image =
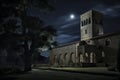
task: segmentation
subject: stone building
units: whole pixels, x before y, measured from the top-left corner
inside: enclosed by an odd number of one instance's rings
[[[80,28],[81,40],[79,41],[68,44],[61,46],[56,47],[51,50],[50,57],[50,64],[53,66],[78,66],[82,67],[99,66],[111,66],[116,67],[117,65],[117,58],[118,52],[120,45],[119,47],[120,37],[120,32],[117,32],[108,34],[104,34],[103,29],[103,15],[99,12],[92,10],[89,11],[85,13],[80,16],[80,24],[81,22]]]

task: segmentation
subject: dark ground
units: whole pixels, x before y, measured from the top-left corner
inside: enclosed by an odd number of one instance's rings
[[[0,80],[120,80],[118,77],[119,76],[112,76],[98,75],[89,74],[75,73],[66,72],[58,71],[44,70],[36,69],[34,69],[30,72],[29,72],[22,74],[12,74],[1,76],[1,79]]]

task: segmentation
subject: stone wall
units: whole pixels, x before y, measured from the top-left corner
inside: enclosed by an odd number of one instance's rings
[[[50,57],[51,55],[50,60],[52,65],[57,66],[70,66],[74,65],[77,61],[77,57],[76,59],[78,52],[77,50],[79,49],[77,49],[79,44],[79,42],[77,42],[75,43],[64,46],[55,48],[51,50],[51,53]]]
[[[102,38],[97,40],[99,42],[95,43],[99,46],[97,47],[101,46],[101,49],[102,51],[105,55],[104,54],[105,58],[105,63],[109,66],[116,66],[117,62],[117,57],[119,45],[120,39],[120,35],[113,35],[115,36],[110,36]],[[101,54],[102,56],[102,53]]]

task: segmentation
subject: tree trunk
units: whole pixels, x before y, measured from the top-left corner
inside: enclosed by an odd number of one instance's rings
[[[32,55],[34,52],[35,46],[34,48],[34,44],[33,41],[30,47],[30,50],[29,47],[29,43],[28,45],[26,41],[25,46],[25,54],[24,52],[25,58],[24,56],[25,60],[25,66],[24,71],[31,71],[33,69],[31,68],[32,62]]]
[[[32,57],[31,59],[32,56],[29,51],[29,46],[27,36],[26,38],[27,32],[27,27],[26,29],[27,25],[26,27],[27,19],[26,21],[27,17],[27,11],[26,4],[27,4],[26,0],[23,0],[23,11],[21,16],[22,24],[22,28],[23,26],[22,31],[24,38],[24,71],[31,71],[31,63]]]
[[[30,52],[26,53],[25,54],[25,64],[24,71],[31,71],[33,69],[31,68],[32,62],[32,55],[30,54],[28,53]]]
[[[120,40],[119,43],[118,47],[117,60],[117,71],[119,71],[120,73]]]
[[[32,56],[29,51],[27,40],[25,40],[24,45],[24,62],[25,66],[24,67],[24,71],[31,71],[31,61],[32,57],[31,59]]]

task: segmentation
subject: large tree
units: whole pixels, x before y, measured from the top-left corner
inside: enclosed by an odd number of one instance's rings
[[[12,45],[15,43],[15,45],[14,47],[22,46],[24,49],[24,55],[25,69],[23,70],[27,71],[31,70],[31,60],[32,54],[33,54],[35,50],[42,48],[51,48],[55,43],[54,39],[53,41],[53,36],[55,36],[56,32],[56,30],[51,26],[45,26],[43,21],[36,17],[34,17],[30,15],[28,15],[28,9],[32,7],[37,7],[41,10],[39,11],[48,11],[54,9],[49,5],[47,0],[1,0],[0,4],[0,12],[3,12],[0,17],[1,17],[0,21],[1,21],[0,27],[1,33],[0,32],[0,37],[2,41],[0,42],[4,43],[2,44],[7,46],[9,45],[5,43],[8,42],[10,47]],[[6,38],[5,36],[6,34]],[[4,39],[3,37],[4,35]]]

